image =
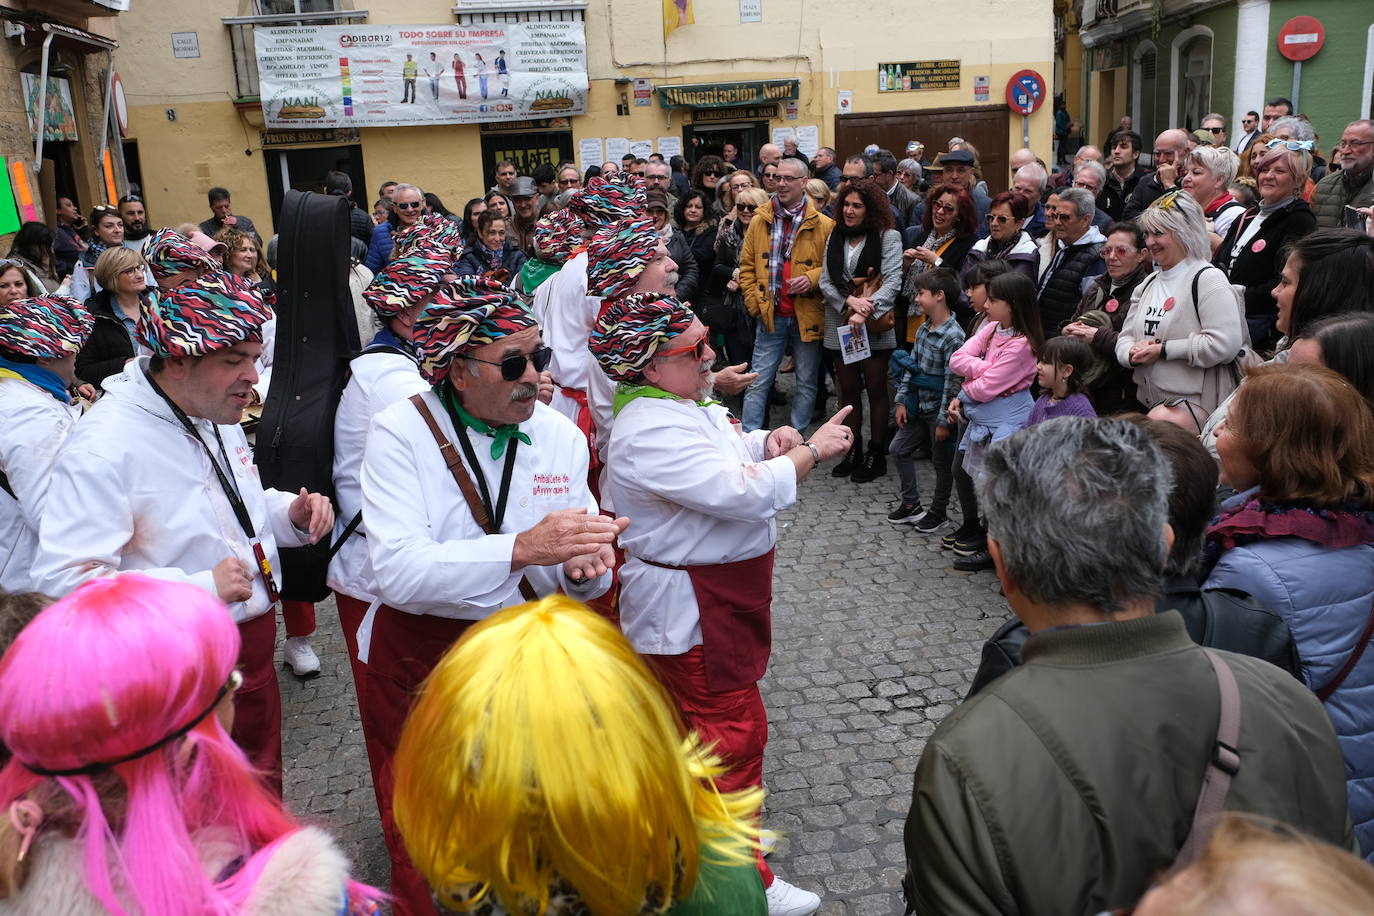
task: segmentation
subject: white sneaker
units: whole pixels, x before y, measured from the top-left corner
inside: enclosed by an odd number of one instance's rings
[[[821,901],[819,895],[797,887],[775,876],[773,883],[765,892],[769,916],[809,916],[819,909]]]
[[[283,662],[290,667],[295,675],[299,677],[310,677],[320,674],[321,665],[318,657],[310,645],[307,637],[290,637],[285,640],[283,647]]]
[[[770,856],[775,852],[778,842],[777,834],[769,832],[761,835],[759,841],[761,855],[766,858]]]

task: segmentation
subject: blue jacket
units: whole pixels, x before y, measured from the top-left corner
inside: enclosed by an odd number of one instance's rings
[[[1203,588],[1235,588],[1249,592],[1255,599],[1281,616],[1290,626],[1302,661],[1304,681],[1315,690],[1330,682],[1349,659],[1374,607],[1374,543],[1334,549],[1292,537],[1257,541],[1223,552]],[[1345,762],[1349,807],[1361,850],[1366,859],[1374,862],[1374,647],[1369,648],[1336,692],[1324,704],[1339,739]],[[1229,499],[1222,509],[1253,495],[1253,490]]]
[[[390,260],[390,256],[393,246],[390,223],[385,221],[373,228],[371,239],[365,260],[365,264],[374,274]]]

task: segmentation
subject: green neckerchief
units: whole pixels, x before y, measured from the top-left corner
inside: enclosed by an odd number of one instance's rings
[[[639,398],[644,397],[659,399],[684,401],[688,400],[651,385],[632,385],[624,383],[618,383],[613,400],[613,416],[617,416],[626,405]],[[700,407],[706,407],[720,402],[709,399],[704,399],[693,403]]]
[[[549,278],[558,272],[561,268],[561,264],[546,261],[533,256],[526,261],[520,272],[520,278],[523,291],[527,294],[532,294]]]
[[[460,422],[463,427],[470,428],[479,433],[493,438],[491,449],[491,456],[494,461],[501,458],[509,441],[514,438],[527,445],[532,445],[529,435],[519,430],[518,425],[510,424],[494,428],[469,414],[453,396],[451,387],[446,381],[432,387],[435,393],[454,419]]]

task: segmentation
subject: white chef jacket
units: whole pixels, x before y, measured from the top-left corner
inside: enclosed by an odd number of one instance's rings
[[[39,523],[43,515],[52,468],[59,448],[69,435],[80,416],[80,406],[64,404],[47,391],[23,379],[0,378],[0,471],[4,472],[15,495],[0,491],[0,589],[12,593],[32,591],[31,569],[37,546]]]
[[[145,375],[149,359],[144,356],[127,364],[124,372],[105,380],[105,394],[80,422],[58,454],[40,527],[34,577],[38,590],[59,598],[90,579],[129,571],[195,585],[216,596],[213,568],[233,555],[256,573],[259,567],[249,539],[238,522],[206,452],[176,418],[164,400],[151,387]],[[232,481],[237,487],[280,588],[279,547],[305,546],[309,535],[294,527],[288,515],[293,495],[262,487],[251,449],[239,425],[217,426],[230,461]],[[252,598],[228,606],[236,623],[267,614],[273,607],[261,575],[255,575]],[[200,437],[217,461],[222,461],[210,420],[191,418]]]
[[[600,370],[588,347],[588,341],[600,309],[601,298],[589,296],[587,290],[588,253],[584,249],[572,257],[536,291],[533,309],[540,326],[544,343],[552,349],[549,369],[556,385],[587,392],[590,373],[594,370],[599,376]],[[556,387],[551,407],[575,422],[579,411],[577,402]]]
[[[638,653],[652,655],[680,655],[702,643],[699,611],[688,572],[641,563],[640,557],[671,566],[713,565],[755,558],[773,548],[776,540],[775,515],[795,503],[797,487],[795,465],[786,455],[763,461],[767,429],[743,434],[720,404],[701,407],[689,401],[640,397],[627,404],[616,417],[610,440],[606,485],[618,513],[631,519],[629,528],[619,537],[627,559],[621,570],[619,607],[623,631]]]
[[[603,594],[611,586],[611,571],[578,587],[563,576],[562,565],[511,570],[511,559],[516,535],[531,528],[550,512],[583,506],[594,516],[599,510],[586,485],[589,457],[584,435],[566,418],[541,402],[520,428],[532,441],[518,446],[501,533],[488,535],[479,527],[424,419],[413,404],[401,400],[375,415],[368,437],[361,471],[362,511],[368,527],[367,545],[376,584],[375,597],[396,610],[455,619],[480,620],[501,607],[524,602],[518,587],[522,574],[541,597],[561,587],[572,597],[585,601]],[[493,498],[496,502],[506,458],[491,458],[492,438],[465,428]],[[432,390],[423,396],[444,435],[458,447],[452,421]]]
[[[387,406],[429,389],[414,360],[404,354],[380,351],[357,356],[350,364],[351,377],[342,394],[335,418],[333,479],[338,510],[333,539],[337,540],[362,506],[360,475],[368,431],[374,415]],[[363,521],[335,555],[329,566],[327,584],[336,591],[369,603],[375,600],[375,584],[367,548],[367,524]]]

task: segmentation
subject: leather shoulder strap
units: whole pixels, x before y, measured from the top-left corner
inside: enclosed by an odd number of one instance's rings
[[[475,520],[481,529],[488,534],[497,533],[472,480],[462,461],[458,448],[446,438],[425,401],[422,393],[416,393],[409,398],[426,423],[438,446],[448,469],[463,495]],[[520,594],[528,601],[534,601],[539,597],[526,576],[522,575],[519,582]]]
[[[1316,691],[1317,698],[1324,703],[1332,696],[1354,669],[1364,653],[1374,635],[1374,607],[1371,607],[1371,613],[1352,653],[1337,674],[1325,685]]]
[[[1190,831],[1174,862],[1174,869],[1180,869],[1193,863],[1201,854],[1215,830],[1227,796],[1232,778],[1239,770],[1238,740],[1241,717],[1241,700],[1234,673],[1219,654],[1208,648],[1202,648],[1217,678],[1220,700],[1220,716],[1212,757],[1205,772]]]
[[[491,534],[495,533],[491,520],[471,478],[463,464],[458,448],[446,438],[425,401],[422,393],[417,393],[408,398],[421,415],[439,448],[448,469],[463,495],[475,519],[484,532]]]

